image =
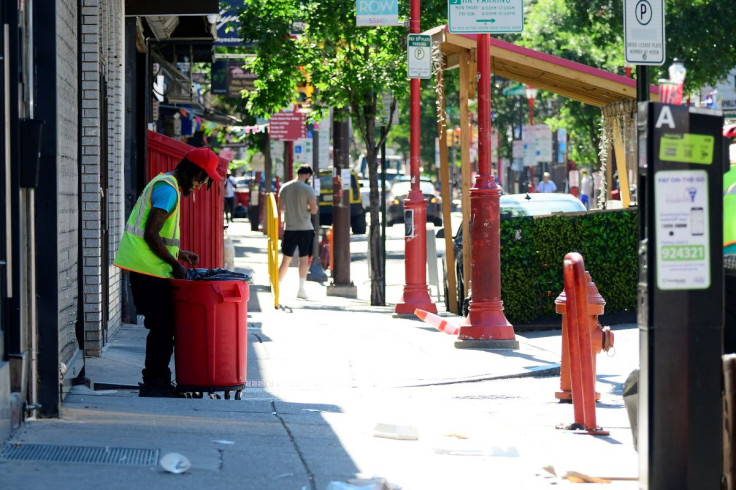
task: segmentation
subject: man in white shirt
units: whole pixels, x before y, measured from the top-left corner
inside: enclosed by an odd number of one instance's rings
[[[543,176],[543,180],[537,185],[536,192],[543,193],[553,193],[557,191],[556,185],[550,178],[550,172],[544,172]]]
[[[308,183],[314,173],[310,165],[301,165],[298,170],[296,178],[282,186],[279,192],[278,206],[280,214],[284,215],[284,232],[281,246],[282,256],[282,261],[279,268],[279,281],[283,281],[293,257],[297,249],[299,254],[299,289],[296,297],[302,299],[308,299],[304,288],[309,268],[309,262],[312,252],[315,233],[311,218],[318,210],[315,191],[312,186]]]

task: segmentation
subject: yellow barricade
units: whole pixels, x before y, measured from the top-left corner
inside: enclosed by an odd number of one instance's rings
[[[279,308],[279,266],[278,262],[279,250],[279,219],[278,208],[274,193],[267,193],[266,220],[268,243],[267,253],[268,257],[268,268],[272,294],[273,294],[275,308]]]

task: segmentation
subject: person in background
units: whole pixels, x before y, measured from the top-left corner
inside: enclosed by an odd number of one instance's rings
[[[543,180],[539,182],[536,188],[536,192],[543,193],[553,193],[557,191],[557,187],[555,183],[550,179],[550,172],[543,172]]]
[[[233,218],[232,216],[235,205],[235,189],[237,185],[229,170],[224,185],[224,200],[225,214],[226,222],[232,222]]]
[[[590,201],[592,197],[593,191],[592,178],[588,175],[588,171],[584,168],[581,172],[580,189],[580,197],[581,201],[586,205],[586,209],[590,209]]]
[[[199,263],[199,256],[195,253],[180,249],[180,206],[182,197],[187,197],[205,184],[209,190],[212,182],[223,180],[217,171],[218,158],[209,148],[196,148],[188,152],[172,172],[158,174],[147,184],[128,218],[117,254],[114,261],[114,265],[129,272],[132,294],[138,313],[145,316],[144,326],[149,330],[146,342],[145,367],[142,372],[143,381],[140,385],[139,397],[175,397],[179,396],[171,380],[169,365],[173,353],[175,328],[174,307],[170,278],[183,279],[187,278],[187,271],[181,262],[193,267]]]
[[[281,249],[283,255],[279,270],[279,283],[284,279],[297,247],[299,251],[299,289],[296,297],[302,299],[308,299],[304,289],[309,267],[309,259],[312,255],[314,232],[311,215],[318,213],[315,191],[308,183],[313,174],[312,168],[307,165],[303,165],[298,168],[296,178],[281,187],[278,200],[279,212],[283,216],[284,230]]]

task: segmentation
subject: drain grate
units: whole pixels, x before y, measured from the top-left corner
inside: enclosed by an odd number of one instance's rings
[[[149,449],[77,446],[44,445],[40,444],[20,444],[6,443],[0,451],[0,460],[60,462],[73,463],[88,463],[122,465],[154,465],[158,463],[159,450]]]

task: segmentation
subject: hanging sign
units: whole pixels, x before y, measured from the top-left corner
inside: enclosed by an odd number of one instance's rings
[[[409,34],[407,46],[408,62],[408,78],[431,79],[431,36],[419,34]]]
[[[356,26],[394,26],[398,25],[398,0],[356,0]]]
[[[663,65],[665,60],[665,17],[664,0],[624,0],[624,35],[625,57],[626,62],[633,65]]]
[[[522,32],[524,27],[523,0],[448,0],[448,25],[450,33],[503,33]]]

